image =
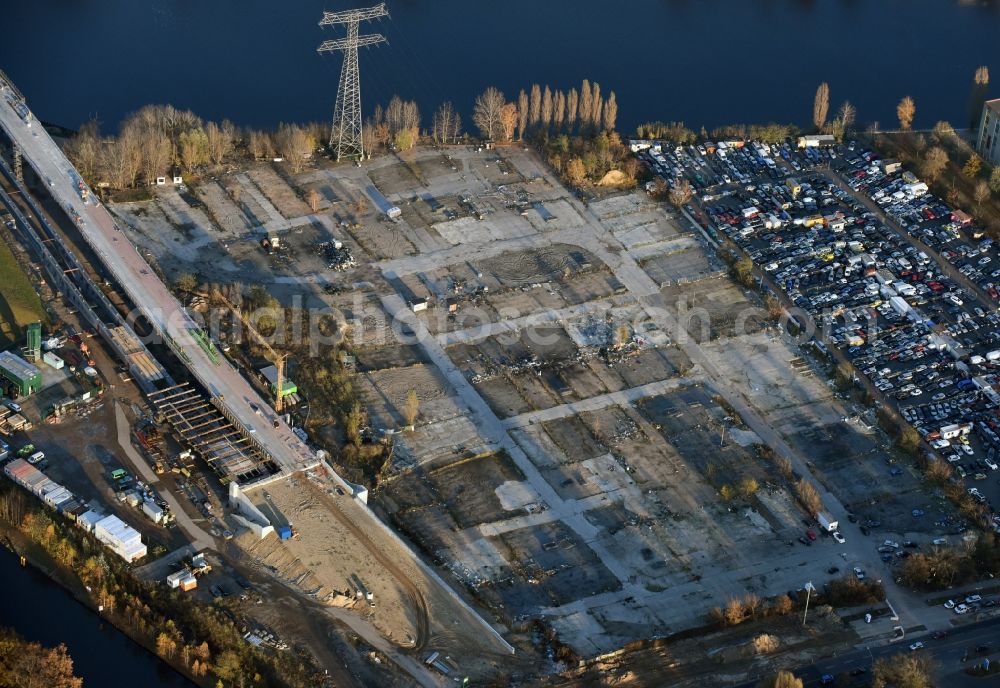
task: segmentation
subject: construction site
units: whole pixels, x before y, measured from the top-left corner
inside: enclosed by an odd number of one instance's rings
[[[197,187],[190,192],[206,202],[183,213],[200,220],[185,233],[169,223],[164,207],[183,197],[115,207],[133,241],[148,248],[165,276],[198,271],[203,251],[220,254],[209,279],[261,283],[275,299],[325,305],[344,314],[353,385],[365,406],[373,434],[392,437],[393,454],[368,499],[514,641],[539,618],[581,657],[600,655],[639,639],[669,635],[703,624],[707,609],[749,592],[766,596],[832,577],[827,570],[845,565],[840,550],[824,545],[808,549],[799,542],[803,512],[764,441],[733,408],[749,401],[762,420],[812,454],[825,440],[844,467],[814,459],[819,478],[857,491],[856,511],[872,519],[891,513],[891,503],[863,497],[866,483],[836,441],[876,447],[878,438],[842,427],[847,410],[798,349],[728,276],[699,233],[638,191],[583,206],[524,150],[489,151],[455,148],[374,159],[360,167],[308,170],[302,173],[239,174],[208,186],[261,183],[259,195],[273,199],[318,189],[329,206],[315,214],[287,217],[276,208],[267,211],[291,226],[278,240],[288,260],[278,264],[258,246],[262,229],[231,233],[210,220],[227,212]],[[299,536],[290,544],[266,540],[247,548],[263,562],[294,562],[287,574],[319,599],[344,592],[329,575],[346,550],[308,548],[313,529],[297,526],[340,495],[269,487],[256,504],[296,523]],[[346,270],[332,270],[318,251],[325,243],[343,246],[358,264]],[[413,626],[384,627],[372,620],[406,647],[420,634]],[[379,208],[384,199],[403,211],[394,221]],[[381,590],[374,595],[394,607],[405,599]],[[417,414],[407,408],[411,392],[420,400]],[[741,497],[740,484],[758,487]]]
[[[865,561],[859,544],[802,534],[813,522],[795,485],[814,484],[822,507],[895,537],[930,543],[961,524],[945,501],[927,496],[916,474],[893,467],[891,489],[883,486],[892,457],[887,439],[826,381],[823,364],[806,353],[753,294],[731,279],[713,241],[686,214],[633,189],[582,201],[531,150],[517,145],[426,147],[368,158],[359,144],[349,86],[342,83],[328,157],[316,155],[298,172],[280,157],[153,188],[151,200],[102,204],[77,177],[62,179],[67,162],[48,134],[23,136],[26,105],[8,84],[0,120],[19,161],[16,170],[4,162],[2,198],[26,262],[49,280],[42,302],[61,327],[46,332],[53,354],[73,361],[67,370],[33,367],[40,350],[7,365],[26,402],[18,414],[8,405],[0,421],[25,461],[45,446],[39,469],[82,501],[132,525],[147,549],[133,560],[139,577],[208,600],[239,595],[252,626],[246,641],[280,653],[294,642],[370,684],[442,686],[462,681],[558,673],[640,641],[675,637],[705,626],[709,610],[748,595],[769,598],[831,581]],[[891,633],[888,618],[866,623],[858,617],[828,622],[826,631],[854,639]],[[330,41],[320,50],[357,50],[357,22],[382,15],[381,5],[365,13],[325,14],[324,23],[353,26],[353,42]],[[297,326],[286,315],[307,314],[297,340],[280,340]],[[333,635],[351,641],[331,651]]]

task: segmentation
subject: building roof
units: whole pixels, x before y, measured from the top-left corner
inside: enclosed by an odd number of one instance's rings
[[[39,369],[10,351],[0,352],[0,366],[20,379],[25,381],[40,377],[41,373]]]
[[[95,528],[101,529],[121,544],[126,545],[140,539],[140,534],[116,516],[111,515],[102,519],[95,524]]]
[[[1000,115],[1000,98],[996,98],[985,102],[985,107],[991,110],[996,114]]]

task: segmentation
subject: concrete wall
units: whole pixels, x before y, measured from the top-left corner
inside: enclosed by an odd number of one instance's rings
[[[269,520],[243,493],[236,481],[229,483],[229,505],[234,517],[243,525],[262,538],[275,530]]]

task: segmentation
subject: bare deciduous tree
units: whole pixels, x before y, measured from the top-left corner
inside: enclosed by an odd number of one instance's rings
[[[119,149],[119,156],[121,176],[120,180],[121,188],[134,187],[142,168],[142,145],[144,136],[137,126],[126,123],[115,143]]]
[[[578,119],[581,132],[588,129],[591,121],[592,105],[592,99],[593,93],[590,86],[589,80],[584,79],[581,87],[578,111]]]
[[[94,181],[100,170],[101,154],[101,146],[99,138],[98,125],[95,119],[80,127],[76,135],[71,139],[67,151],[81,175],[89,181]]]
[[[829,84],[823,81],[817,88],[814,99],[813,114],[813,122],[818,132],[822,129],[826,122],[829,106]]]
[[[379,134],[379,126],[384,127],[384,124],[380,125],[376,125],[371,118],[366,119],[362,128],[362,144],[366,157],[370,158],[375,150],[379,147],[380,143]]]
[[[189,171],[208,162],[208,144],[206,135],[203,129],[199,128],[182,132],[179,136],[178,152],[181,164],[185,170]]]
[[[538,84],[534,84],[531,90],[529,112],[530,112],[529,123],[532,126],[536,126],[540,123],[541,117],[542,99],[540,86]]]
[[[233,148],[235,140],[235,128],[229,120],[224,120],[221,126],[211,122],[206,125],[205,132],[207,139],[208,153],[210,161],[216,165],[220,165],[226,156],[230,154]]]
[[[897,106],[897,116],[902,130],[907,131],[911,129],[912,123],[915,115],[916,107],[913,99],[909,96],[905,96]]]
[[[927,151],[922,167],[922,174],[930,181],[935,181],[947,165],[949,160],[947,152],[942,148],[938,146],[934,146]]]
[[[304,168],[306,161],[311,155],[316,143],[302,127],[295,125],[281,123],[275,137],[275,144],[281,153],[289,163],[291,173],[299,173]]]
[[[506,102],[504,94],[494,87],[490,87],[477,97],[474,105],[473,120],[483,137],[492,140],[501,132],[501,114]]]
[[[273,147],[270,135],[266,132],[255,130],[250,130],[247,135],[247,148],[253,158],[257,160],[273,157]]]
[[[321,197],[318,191],[314,188],[309,190],[306,196],[306,201],[310,209],[313,214],[318,213],[320,204]]]
[[[513,140],[517,124],[518,118],[517,107],[512,103],[507,103],[501,108],[500,117],[500,130],[504,141],[509,141]]]
[[[760,684],[760,688],[803,688],[804,685],[802,680],[796,677],[790,671],[781,670],[775,674],[764,679]]]
[[[526,92],[523,88],[519,93],[518,104],[518,137],[523,140],[527,129],[529,113],[529,100]]]
[[[977,212],[981,209],[982,203],[986,201],[990,196],[990,189],[988,183],[984,180],[979,180],[976,185],[973,192],[973,198],[976,204]]]
[[[571,88],[567,96],[566,103],[566,113],[565,118],[568,133],[572,134],[577,120],[579,103],[579,96],[576,88]]]
[[[398,96],[393,96],[390,101],[385,111],[385,115],[384,120],[389,129],[390,136],[394,136],[397,132],[404,128],[403,121],[403,100]]]
[[[415,101],[404,101],[398,96],[394,95],[385,111],[385,121],[388,126],[390,137],[395,137],[401,130],[410,129],[419,132],[420,120],[419,109]]]
[[[552,92],[549,86],[546,84],[542,98],[541,123],[546,129],[550,127],[553,119],[553,101]]]
[[[818,512],[822,509],[822,501],[815,487],[804,478],[802,478],[795,484],[796,493],[800,502],[810,516],[815,517]]]
[[[590,118],[590,126],[595,132],[600,130],[602,122],[602,118],[603,100],[599,83],[594,82],[592,88]]]
[[[419,407],[420,403],[416,391],[411,389],[408,393],[404,409],[404,413],[406,424],[411,426],[414,425],[416,419],[419,413]]]
[[[444,144],[455,143],[458,135],[458,131],[460,124],[460,117],[451,102],[449,101],[442,104],[435,114],[433,119],[432,128],[432,136],[435,142]]]
[[[608,99],[604,105],[603,119],[604,123],[604,129],[610,132],[615,130],[618,111],[616,96],[615,92],[613,90],[610,94]]]
[[[899,654],[892,656],[879,658],[873,666],[873,676],[871,685],[875,688],[884,688],[889,685],[898,688],[932,688],[935,684],[932,678],[932,662],[926,655],[910,654]]]
[[[410,150],[417,144],[418,140],[417,130],[410,128],[404,128],[397,132],[393,140],[394,145],[397,150],[405,152]]]
[[[553,126],[557,133],[561,131],[565,118],[566,97],[564,91],[557,91],[554,96],[553,113]]]
[[[680,207],[689,202],[694,192],[692,185],[687,179],[682,179],[671,188],[668,195],[670,202],[675,206]]]
[[[841,106],[836,117],[830,125],[830,132],[836,137],[838,141],[842,141],[855,120],[856,114],[856,109],[849,101],[845,101]]]
[[[174,157],[173,145],[169,137],[164,133],[158,130],[150,130],[146,134],[141,144],[142,174],[147,184],[155,184],[158,176],[165,176]]]

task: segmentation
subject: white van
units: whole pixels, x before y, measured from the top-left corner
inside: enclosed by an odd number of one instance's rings
[[[27,459],[28,463],[33,465],[38,463],[42,461],[45,457],[43,452],[39,451],[34,453]]]

